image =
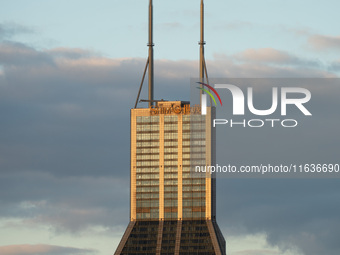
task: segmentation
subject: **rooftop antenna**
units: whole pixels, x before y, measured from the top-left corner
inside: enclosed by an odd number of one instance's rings
[[[153,48],[154,44],[153,43],[153,7],[152,0],[150,0],[149,5],[149,41],[148,45],[149,49],[149,66],[150,64],[148,71],[149,71],[148,76],[149,74],[149,95],[148,99],[150,100],[149,105],[150,108],[153,104],[152,102],[154,95],[153,97],[154,91],[154,65]]]
[[[153,4],[152,0],[149,0],[149,41],[147,45],[149,48],[149,55],[145,67],[142,79],[137,97],[134,108],[136,108],[139,101],[141,91],[144,81],[147,69],[148,71],[148,97],[149,107],[152,107],[154,102],[154,66],[153,45],[154,47],[153,38]],[[204,2],[205,1],[201,0],[200,13],[200,39],[199,43],[200,47],[199,68],[199,74],[200,82],[204,83],[205,76],[208,84],[209,83],[206,64],[204,54],[204,46],[206,43],[204,40]],[[202,90],[200,90],[200,95],[205,92]],[[212,102],[210,98],[210,105]]]
[[[199,66],[199,74],[200,82],[204,82],[204,69],[205,64],[204,55],[204,46],[206,42],[204,40],[204,4],[203,0],[201,0],[200,11],[200,39],[199,43],[200,47]]]
[[[149,48],[149,54],[145,67],[143,76],[139,90],[134,108],[138,107],[137,106],[141,91],[144,81],[147,69],[148,69],[148,86],[149,84],[148,91],[148,97],[149,107],[153,107],[154,97],[154,63],[153,48],[154,44],[153,43],[153,4],[152,0],[150,0],[149,3],[149,41],[147,45]]]
[[[199,43],[200,47],[199,66],[199,78],[201,83],[204,83],[205,81],[205,77],[208,84],[209,84],[207,70],[204,53],[204,46],[206,43],[204,40],[204,2],[205,1],[201,0],[200,11],[200,39]],[[204,94],[204,90],[200,90],[200,98],[202,98],[202,94]],[[210,105],[212,105],[212,101],[210,97]],[[200,85],[201,88],[204,86]]]

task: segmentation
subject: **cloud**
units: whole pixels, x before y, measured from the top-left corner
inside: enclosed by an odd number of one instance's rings
[[[116,173],[110,168],[115,164],[117,169],[124,169],[124,165],[128,167],[128,143],[122,138],[128,135],[127,129],[122,128],[125,124],[125,118],[129,113],[129,109],[132,105],[131,92],[137,89],[144,60],[134,59],[121,59],[115,60],[94,56],[78,49],[57,49],[46,51],[38,51],[34,49],[20,44],[1,44],[0,54],[7,54],[5,58],[1,57],[3,68],[3,74],[0,78],[1,101],[0,112],[6,120],[0,129],[7,134],[0,149],[3,153],[0,162],[1,168],[5,171],[50,170],[55,174],[82,174]],[[126,151],[126,155],[122,157],[119,153],[122,149]],[[121,133],[110,132],[116,128],[122,130]],[[119,141],[122,146],[118,148],[113,145]],[[84,157],[89,149],[91,157]],[[15,160],[19,156],[21,160]],[[126,175],[129,171],[123,171]]]
[[[310,61],[299,58],[287,52],[278,50],[271,48],[263,48],[259,49],[248,49],[242,52],[235,55],[234,58],[239,61],[245,62],[260,63],[274,64],[281,65],[302,66],[307,67],[320,67],[320,64],[316,61]]]
[[[2,70],[0,77],[0,167],[1,171],[0,186],[0,218],[14,217],[25,226],[48,225],[53,233],[79,233],[97,226],[124,231],[128,220],[129,203],[129,110],[133,107],[146,59],[131,58],[125,59],[111,59],[91,51],[74,48],[61,48],[41,50],[19,43],[6,41],[0,45],[0,63]],[[291,181],[286,183],[274,182],[233,181],[223,185],[219,182],[218,223],[233,234],[267,232],[269,244],[279,245],[284,249],[286,244],[299,247],[308,255],[313,254],[312,248],[320,254],[338,254],[339,250],[334,236],[338,236],[339,222],[335,215],[338,209],[333,202],[339,200],[337,183],[332,181],[309,184]],[[333,77],[337,75],[309,61],[275,49],[251,49],[234,56],[216,54],[214,59],[206,61],[210,77]],[[191,77],[197,77],[197,61],[184,60],[180,61],[155,60],[155,98],[186,100],[190,97],[189,85]],[[141,98],[147,98],[145,83]],[[219,194],[226,194],[221,201]]]
[[[0,192],[0,203],[1,207],[0,212],[0,218],[15,218],[21,221],[17,226],[25,226],[28,228],[36,226],[49,226],[55,233],[70,232],[81,232],[94,226],[101,226],[109,229],[114,225],[127,221],[129,195],[128,186],[129,183],[128,178],[75,177],[61,178],[55,177],[45,172],[25,172],[21,174],[2,174]]]
[[[231,253],[234,255],[276,255],[280,254],[279,252],[270,250],[258,249],[260,250],[247,250]]]
[[[9,39],[16,35],[21,34],[30,34],[35,33],[34,29],[30,28],[26,26],[23,26],[19,24],[13,23],[0,23],[0,40]]]
[[[319,35],[315,34],[317,35],[313,35],[308,38],[308,43],[313,49],[321,51],[328,50],[340,50],[340,36],[335,36]]]
[[[21,43],[11,42],[4,42],[0,44],[0,63],[4,66],[28,66],[34,62],[34,65],[53,64],[52,57],[48,55],[41,51],[36,50],[33,48]]]
[[[325,254],[335,255],[339,253],[340,247],[336,239],[340,232],[339,227],[340,223],[338,217],[339,207],[333,203],[340,198],[340,192],[338,186],[338,180],[317,179],[297,180],[270,179],[266,180],[244,179],[220,180],[217,183],[218,191],[217,195],[218,205],[219,211],[217,216],[219,224],[226,227],[224,233],[232,236],[248,234],[265,233],[268,244],[279,247],[283,250],[292,249],[296,249],[302,253],[310,255]]]
[[[214,60],[207,60],[208,72],[210,77],[219,77],[242,78],[281,78],[285,77],[290,78],[303,78],[307,77],[320,78],[326,78],[337,77],[336,74],[313,65],[308,64],[308,59],[306,65],[288,64],[282,63],[278,60],[273,59],[265,61],[258,60],[257,63],[255,56],[253,60],[246,60],[246,58],[238,56],[230,56],[223,54],[214,54]]]
[[[70,247],[66,247],[50,245],[42,244],[33,245],[27,244],[21,244],[23,245],[18,245],[0,246],[0,253],[3,255],[37,255],[41,254],[48,255],[76,255],[83,254],[87,255],[91,254],[95,254],[95,250],[86,249],[82,249]]]
[[[0,146],[1,157],[0,164],[3,172],[24,171],[48,171],[58,176],[87,175],[107,175],[122,174],[110,167],[115,164],[117,169],[125,169],[129,164],[129,145],[126,137],[130,136],[127,130],[129,110],[134,104],[145,63],[145,59],[112,59],[101,56],[93,52],[80,49],[69,49],[61,48],[45,50],[38,50],[23,44],[7,42],[0,45],[0,56],[3,73],[0,77],[0,111],[2,120],[0,136],[3,142]],[[240,55],[244,62],[240,63],[225,55],[217,55],[206,63],[210,77],[328,77],[336,75],[324,70],[302,65],[303,61],[273,49],[272,50],[247,51]],[[189,85],[190,77],[197,77],[197,61],[185,60],[181,61],[155,60],[155,98],[185,100],[190,97]],[[294,61],[301,63],[298,67],[279,65]],[[145,85],[140,99],[147,98]],[[261,61],[260,56],[266,57],[266,61]],[[127,176],[129,171],[122,171]],[[278,63],[273,67],[272,62]]]
[[[334,62],[330,64],[329,69],[331,71],[337,72],[340,71],[340,60],[336,61],[334,61]]]
[[[76,48],[72,48],[58,47],[60,48],[55,48],[44,51],[48,54],[50,54],[54,57],[59,58],[71,59],[70,60],[76,59],[89,58],[98,56],[99,54],[92,51]]]

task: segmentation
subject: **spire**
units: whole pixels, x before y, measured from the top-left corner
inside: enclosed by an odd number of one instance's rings
[[[204,2],[205,1],[201,0],[200,11],[200,39],[199,43],[200,47],[199,66],[199,78],[201,83],[209,83],[207,70],[204,53],[204,46],[206,43],[204,40]],[[200,90],[200,96],[201,104],[203,103],[202,101],[202,97],[204,93],[204,91],[202,90]],[[210,104],[212,107],[212,101],[210,97]],[[202,88],[202,84],[200,87]]]
[[[152,0],[150,0],[149,5],[149,40],[148,44],[149,50],[149,56],[148,61],[149,65],[148,70],[149,88],[148,93],[149,106],[150,108],[153,104],[152,100],[154,100],[154,65],[153,46],[154,46],[153,41],[153,7]]]
[[[205,74],[207,75],[206,71],[204,55],[204,47],[205,43],[204,38],[204,2],[205,1],[201,0],[200,9],[200,39],[199,43],[200,47],[199,62],[199,76],[200,82],[204,83]],[[204,94],[204,90],[200,90],[200,100],[202,100],[202,94]]]
[[[200,11],[200,39],[199,43],[200,47],[199,68],[199,74],[200,82],[204,82],[204,67],[205,63],[204,56],[204,47],[205,43],[204,38],[204,4],[203,0],[201,0]]]

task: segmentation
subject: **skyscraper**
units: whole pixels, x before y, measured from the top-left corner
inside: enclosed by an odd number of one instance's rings
[[[139,108],[131,110],[131,196],[130,223],[119,245],[115,254],[225,254],[225,241],[215,221],[216,209],[215,179],[200,173],[196,176],[191,172],[193,164],[198,165],[213,165],[215,160],[215,139],[211,127],[211,119],[214,115],[214,108],[208,107],[207,115],[199,115],[199,107],[191,108],[188,102],[174,101],[162,101],[152,108]]]
[[[130,170],[131,174],[130,185],[130,222],[115,253],[120,254],[203,254],[225,254],[225,241],[216,221],[216,180],[207,173],[194,174],[194,166],[209,166],[215,164],[215,134],[211,124],[215,114],[215,107],[208,107],[206,115],[200,115],[200,106],[190,106],[190,102],[153,100],[153,93],[149,93],[149,108],[131,108],[131,148]],[[203,37],[201,37],[201,75],[202,79],[205,65],[203,53]],[[151,51],[147,64],[153,65],[153,55]],[[152,23],[152,1],[150,0],[150,20]],[[149,89],[154,87],[150,80],[149,76]],[[149,43],[149,47],[153,46],[151,35]],[[203,6],[203,1],[201,1],[201,15]]]

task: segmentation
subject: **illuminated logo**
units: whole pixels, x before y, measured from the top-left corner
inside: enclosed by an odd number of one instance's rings
[[[155,115],[164,114],[164,115],[171,114],[201,114],[201,113],[199,105],[190,106],[190,104],[185,104],[184,106],[178,105],[174,105],[163,107],[165,106],[155,107],[151,107],[150,109],[150,113],[151,115]]]

